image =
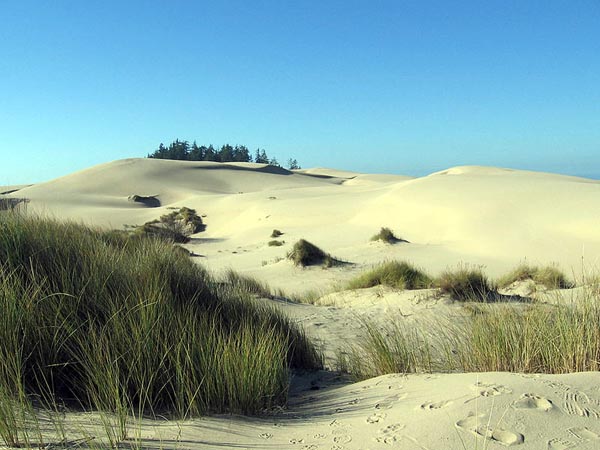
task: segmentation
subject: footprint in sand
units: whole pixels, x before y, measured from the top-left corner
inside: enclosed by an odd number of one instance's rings
[[[570,441],[559,438],[555,438],[548,441],[547,445],[547,449],[550,450],[565,450],[573,448],[577,445],[576,444]]]
[[[553,408],[553,403],[548,399],[544,397],[534,394],[526,393],[521,396],[521,398],[513,403],[513,407],[517,409],[532,409],[544,411],[548,411]]]
[[[518,445],[524,443],[524,436],[520,433],[504,429],[498,428],[493,429],[487,426],[487,420],[484,415],[471,415],[457,422],[456,425],[458,428],[489,440],[508,446]]]
[[[386,397],[380,402],[375,405],[376,410],[377,409],[388,409],[392,407],[394,403],[400,399],[400,395],[399,394],[395,394]]]
[[[443,408],[451,404],[453,402],[449,400],[448,401],[432,402],[426,402],[420,405],[420,408],[424,410],[434,410]]]
[[[385,413],[377,413],[370,416],[366,419],[366,422],[370,424],[373,424],[381,422],[385,419],[386,415]]]
[[[379,429],[378,432],[380,434],[387,434],[404,429],[406,425],[399,423],[395,423],[397,424],[392,424],[385,427]]]
[[[502,385],[481,383],[476,383],[475,386],[479,391],[479,395],[485,397],[495,396],[503,394],[508,394],[513,393],[511,389],[507,387]]]
[[[333,438],[333,442],[337,444],[347,444],[351,442],[352,441],[352,437],[349,435],[344,435],[340,436],[336,436]]]
[[[397,435],[391,435],[387,436],[383,436],[375,438],[375,441],[379,443],[383,443],[389,445],[393,445],[398,442],[402,439],[402,437]]]
[[[273,434],[267,432],[259,434],[259,437],[265,439],[271,439],[273,436]]]
[[[289,440],[290,444],[302,444],[304,443],[304,439],[299,439],[293,438]]]
[[[585,427],[574,427],[566,430],[576,438],[583,441],[596,440],[600,439],[600,435],[592,431]]]

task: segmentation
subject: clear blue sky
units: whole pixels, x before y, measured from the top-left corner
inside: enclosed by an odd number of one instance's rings
[[[527,0],[485,1],[260,1],[0,0],[0,185],[42,181],[113,159],[141,156],[177,138],[219,145],[229,143],[263,148],[282,162],[293,156],[305,167],[326,166],[350,170],[421,175],[455,165],[480,164],[600,176],[600,0],[531,1]]]

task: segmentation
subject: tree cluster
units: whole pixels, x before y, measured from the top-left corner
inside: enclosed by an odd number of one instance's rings
[[[148,158],[179,160],[196,161],[237,162],[250,162],[261,163],[281,167],[276,158],[270,158],[264,149],[256,149],[254,158],[247,147],[242,145],[233,146],[226,144],[217,149],[212,145],[206,146],[204,145],[198,146],[195,141],[190,145],[188,141],[180,141],[178,138],[167,147],[162,142],[154,152],[147,155]],[[301,169],[296,159],[289,159],[287,165],[288,169]]]

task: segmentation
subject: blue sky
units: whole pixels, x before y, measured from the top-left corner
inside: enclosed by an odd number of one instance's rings
[[[254,1],[106,0],[0,1],[0,185],[43,181],[113,159],[142,156],[177,138],[218,145],[229,143],[263,148],[282,162],[293,156],[305,167],[323,166],[360,171],[420,175],[460,164],[494,165],[593,176],[600,176],[600,1],[586,1]]]

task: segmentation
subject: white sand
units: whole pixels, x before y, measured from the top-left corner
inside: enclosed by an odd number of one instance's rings
[[[475,166],[458,167],[419,178],[390,175],[368,175],[322,168],[290,172],[254,164],[229,164],[130,159],[104,164],[48,182],[21,188],[9,196],[30,198],[27,210],[114,228],[151,221],[175,207],[188,206],[205,216],[206,229],[185,246],[202,256],[194,260],[216,271],[230,267],[260,279],[291,294],[315,290],[324,293],[372,265],[385,260],[405,259],[435,274],[460,262],[485,266],[486,273],[496,278],[524,260],[533,264],[556,263],[569,274],[582,275],[582,262],[586,270],[600,266],[600,182],[559,175]],[[296,380],[288,409],[263,418],[213,417],[182,424],[181,429],[170,423],[147,423],[148,437],[162,439],[165,446],[177,446],[173,439],[180,433],[178,448],[359,449],[393,448],[416,449],[482,449],[485,434],[489,448],[512,444],[531,449],[600,449],[600,374],[592,373],[554,376],[495,373],[476,374],[390,375],[351,385],[340,384],[324,372]],[[357,314],[381,321],[400,313],[411,321],[460,314],[460,306],[433,297],[431,292],[398,293],[381,287],[326,296],[316,305],[277,303],[292,317],[307,328],[307,332],[321,342],[328,358],[344,343],[353,341],[361,332]],[[353,265],[329,269],[295,267],[284,257],[295,241],[303,237]],[[384,225],[411,243],[390,246],[368,240]],[[126,200],[131,195],[157,195],[162,205],[154,209]],[[283,231],[284,247],[267,246],[273,228]],[[311,390],[310,378],[320,390]]]

